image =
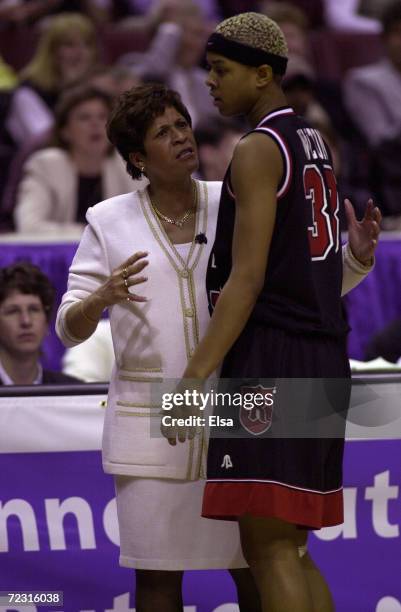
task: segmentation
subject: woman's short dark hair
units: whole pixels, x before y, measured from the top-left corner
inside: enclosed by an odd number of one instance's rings
[[[107,125],[107,133],[110,140],[126,162],[127,171],[133,179],[140,179],[142,174],[140,170],[130,162],[129,155],[134,152],[139,152],[145,155],[144,142],[147,132],[156,117],[161,116],[167,108],[175,108],[186,120],[192,128],[192,120],[178,93],[159,83],[151,83],[138,86],[122,94],[119,98],[112,112]]]
[[[68,122],[71,112],[82,103],[92,100],[100,100],[110,112],[113,104],[113,97],[106,92],[91,85],[79,85],[68,89],[63,93],[58,102],[55,109],[55,122],[53,132],[52,144],[61,148],[68,149],[68,143],[62,138],[62,131]]]
[[[46,316],[47,322],[51,318],[55,297],[55,289],[45,274],[36,266],[28,262],[18,262],[0,269],[0,304],[9,296],[12,291],[17,291],[24,294],[35,295],[39,297],[42,303]]]

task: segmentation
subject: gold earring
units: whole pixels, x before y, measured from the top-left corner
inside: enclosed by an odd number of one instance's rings
[[[142,174],[143,173],[145,172],[145,165],[142,164],[139,168]]]

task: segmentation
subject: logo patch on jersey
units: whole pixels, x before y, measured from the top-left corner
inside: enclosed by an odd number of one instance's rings
[[[239,420],[244,429],[253,435],[261,435],[271,428],[273,416],[274,396],[276,391],[275,387],[267,388],[259,384],[255,386],[245,386],[241,387],[241,393],[243,397],[243,402],[239,410]]]

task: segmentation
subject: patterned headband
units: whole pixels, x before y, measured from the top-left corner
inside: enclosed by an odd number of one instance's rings
[[[264,64],[268,64],[272,69],[274,74],[284,75],[287,67],[288,59],[285,57],[270,53],[261,49],[258,49],[242,43],[228,39],[219,33],[213,32],[209,38],[207,44],[207,52],[212,52],[223,56],[236,62],[250,66],[257,67]]]

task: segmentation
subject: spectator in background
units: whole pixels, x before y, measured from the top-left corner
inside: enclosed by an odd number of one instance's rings
[[[209,181],[222,181],[232,157],[235,146],[240,138],[245,134],[245,127],[238,121],[231,120],[215,117],[206,119],[200,123],[195,131],[195,138],[198,146],[199,162],[199,173],[202,179]]]
[[[141,84],[141,80],[139,76],[135,75],[128,67],[120,65],[116,65],[108,68],[102,68],[95,72],[90,80],[91,85],[98,89],[104,91],[114,98],[118,98],[121,94],[130,89]]]
[[[329,28],[338,30],[354,32],[375,33],[379,33],[381,28],[378,20],[368,17],[359,13],[360,7],[362,3],[361,0],[324,0],[324,11],[325,23]],[[385,0],[380,0],[383,8]]]
[[[163,15],[163,20],[169,18],[187,4],[187,0],[114,0],[113,5],[115,14],[120,17],[125,17],[142,15],[151,18],[156,16]],[[221,17],[220,13],[219,2],[215,0],[193,0],[198,7],[203,17],[209,20],[218,21]]]
[[[25,143],[27,139],[44,133],[52,127],[54,121],[53,110],[63,89],[79,82],[90,75],[96,64],[98,58],[95,29],[91,21],[81,14],[67,13],[52,17],[40,39],[36,53],[31,61],[20,74],[21,82],[14,94],[9,115],[7,121],[7,128],[17,144]]]
[[[318,100],[316,94],[316,78],[314,70],[311,64],[301,56],[297,56],[293,55],[289,61],[287,72],[283,80],[283,86],[288,102],[294,109],[296,113],[306,118],[314,127],[319,126],[323,126],[328,130],[333,130],[332,123],[330,117]]]
[[[345,101],[355,123],[371,148],[372,157],[370,177],[372,189],[380,202],[384,216],[383,229],[399,230],[401,226],[401,177],[400,173],[401,159],[401,0],[396,0],[387,7],[382,16],[383,40],[386,57],[378,62],[370,65],[350,70],[346,77],[344,85]]]
[[[383,35],[386,57],[376,63],[350,70],[345,79],[344,87],[346,104],[355,122],[369,144],[375,146],[388,139],[401,136],[401,2],[398,0],[390,5],[383,14],[382,21]]]
[[[133,72],[145,80],[158,81],[179,92],[185,105],[188,109],[194,125],[205,118],[213,115],[217,116],[217,112],[212,102],[205,84],[206,72],[199,65],[204,55],[204,51],[207,38],[210,33],[210,27],[197,3],[193,0],[179,0],[174,17],[175,21],[161,24],[148,52],[127,54],[121,58],[121,62],[131,68]]]
[[[15,221],[18,232],[41,232],[70,231],[74,236],[79,237],[84,226],[87,208],[104,199],[133,190],[133,183],[125,170],[124,165],[108,141],[105,126],[111,106],[111,97],[104,92],[87,86],[82,86],[66,91],[56,109],[56,122],[54,132],[55,146],[43,149],[33,154],[26,163],[23,178],[20,185],[15,212]]]
[[[159,0],[153,3],[151,9],[144,13],[139,13],[127,0],[106,0],[109,14],[109,19],[117,23],[119,29],[129,30],[134,36],[138,33],[142,36],[152,37],[158,29],[161,24],[174,21],[177,13],[177,6],[180,0]]]
[[[302,14],[307,15],[307,20],[311,28],[320,28],[324,23],[324,17],[323,0],[292,0],[291,5],[297,8]],[[259,0],[259,8],[260,12],[265,12],[266,9],[269,10],[287,3],[280,0]],[[231,4],[245,4],[249,2],[249,0],[236,0],[236,2],[231,3],[231,0],[220,0],[221,3]],[[244,8],[243,11],[254,10],[249,8]],[[236,12],[242,12],[240,11],[232,12],[232,14],[236,14]],[[249,3],[253,4],[255,3],[251,2]]]
[[[47,334],[54,304],[55,290],[47,277],[35,266],[29,263],[17,263],[0,269],[0,385],[13,385],[61,383],[68,383],[81,382],[77,379],[64,374],[43,369],[40,363],[42,342]]]

